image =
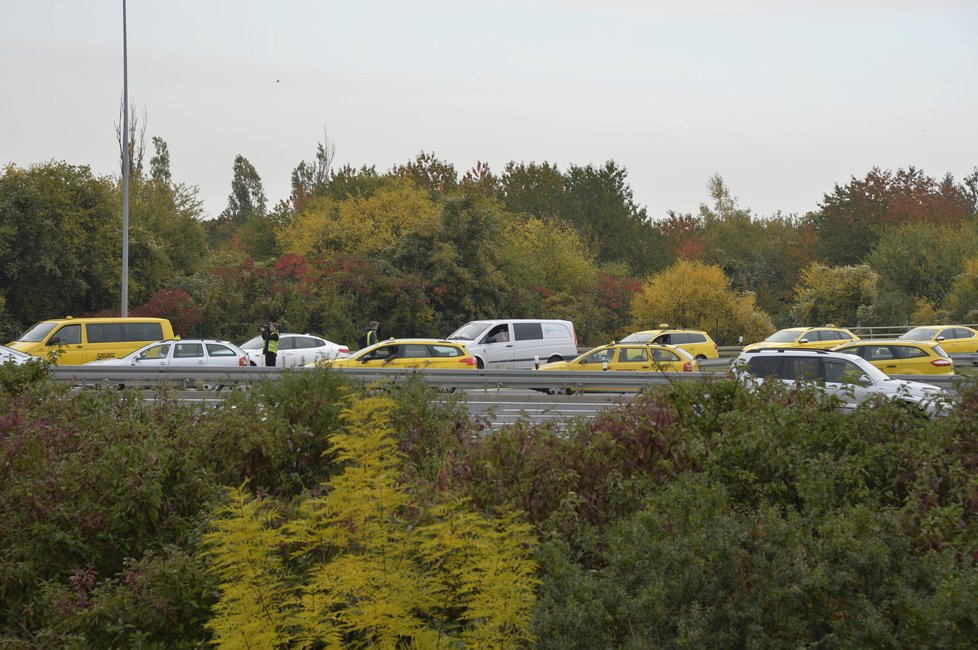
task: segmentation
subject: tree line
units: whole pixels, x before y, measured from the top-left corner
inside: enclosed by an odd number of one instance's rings
[[[170,317],[178,333],[240,340],[251,335],[257,322],[276,320],[290,331],[313,331],[339,342],[353,342],[366,321],[380,319],[385,336],[445,335],[469,319],[501,316],[568,318],[576,323],[582,343],[597,343],[661,323],[709,330],[721,344],[761,338],[777,327],[805,324],[876,325],[978,320],[978,171],[959,181],[949,174],[937,179],[914,167],[894,171],[875,168],[826,192],[816,210],[803,215],[758,215],[741,206],[720,175],[708,179],[708,199],[693,212],[652,215],[635,202],[626,169],[615,162],[560,167],[550,162],[510,162],[498,174],[482,163],[462,173],[430,152],[382,172],[371,166],[336,165],[331,141],[318,142],[314,157],[294,167],[290,197],[270,207],[257,170],[243,155],[236,156],[227,207],[214,219],[206,219],[196,186],[174,181],[167,142],[154,136],[151,153],[130,129],[130,314]],[[121,289],[121,177],[95,175],[88,166],[55,161],[23,167],[9,164],[0,175],[0,333],[8,340],[38,320],[69,315],[118,314]]]

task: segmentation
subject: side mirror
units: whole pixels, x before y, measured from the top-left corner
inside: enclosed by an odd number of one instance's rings
[[[867,374],[861,374],[857,380],[857,383],[861,386],[868,386],[875,385],[873,381]]]
[[[133,366],[137,365],[137,361],[140,359],[135,357],[130,360],[130,365]]]
[[[945,337],[941,336],[938,336],[936,339],[936,341],[940,342],[946,340]]]
[[[809,342],[809,339],[805,338],[803,338],[798,341],[800,342],[798,343],[805,344]]]

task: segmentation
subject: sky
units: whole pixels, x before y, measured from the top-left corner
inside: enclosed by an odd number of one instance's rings
[[[329,2],[310,0],[127,0],[129,102],[146,128],[146,142],[156,135],[167,141],[174,181],[198,187],[207,217],[217,216],[227,205],[235,155],[245,155],[261,176],[270,206],[289,196],[291,171],[301,160],[312,160],[325,131],[339,164],[374,165],[381,173],[426,151],[455,166],[460,175],[482,161],[498,174],[509,161],[555,163],[562,169],[612,160],[626,169],[635,200],[654,219],[709,203],[708,179],[719,173],[740,205],[759,216],[816,211],[825,194],[876,167],[893,170],[913,166],[938,179],[950,171],[959,181],[978,166],[978,0],[601,0],[391,1]],[[0,165],[28,166],[53,160],[91,167],[97,175],[120,173],[116,134],[123,94],[123,0],[0,0]]]

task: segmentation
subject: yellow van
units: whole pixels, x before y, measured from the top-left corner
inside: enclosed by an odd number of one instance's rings
[[[174,338],[172,326],[168,319],[135,317],[75,318],[69,316],[63,319],[54,319],[39,322],[28,330],[17,340],[9,343],[8,347],[53,361],[60,365],[78,365],[97,360],[121,357],[148,343]]]

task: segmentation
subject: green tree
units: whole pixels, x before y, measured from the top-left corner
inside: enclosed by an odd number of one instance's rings
[[[228,198],[228,206],[221,215],[220,219],[237,225],[241,225],[254,218],[261,218],[266,215],[267,207],[267,201],[261,179],[253,165],[243,156],[239,154],[235,158],[233,168],[233,176],[231,184],[231,192]]]
[[[965,262],[963,272],[955,277],[946,296],[944,304],[950,319],[956,322],[978,323],[978,257],[973,257]]]
[[[87,166],[71,166],[62,162],[49,162],[24,169],[11,165],[5,168],[0,178],[0,274],[0,286],[5,292],[8,312],[20,329],[40,319],[84,314],[118,305],[119,289],[121,285],[121,209],[114,182],[110,178],[94,176]]]

